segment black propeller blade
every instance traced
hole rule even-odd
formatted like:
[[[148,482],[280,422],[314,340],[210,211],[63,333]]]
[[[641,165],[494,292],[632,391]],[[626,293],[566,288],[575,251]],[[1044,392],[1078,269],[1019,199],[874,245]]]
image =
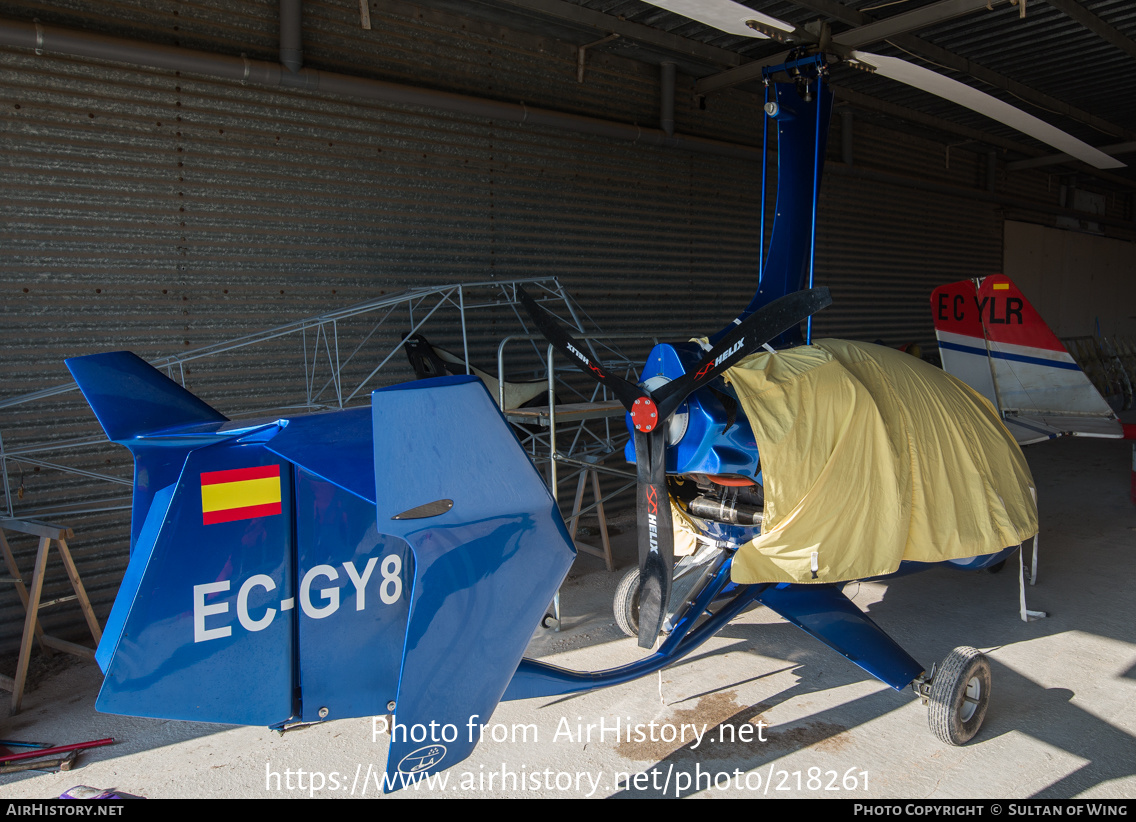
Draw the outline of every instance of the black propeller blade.
[[[652,394],[662,416],[669,417],[692,392],[711,382],[739,361],[785,331],[797,325],[808,317],[831,304],[830,290],[822,287],[788,294],[760,308],[722,337],[706,356],[696,369],[656,389]]]
[[[634,437],[637,473],[637,530],[639,547],[640,571],[638,645],[643,648],[651,648],[663,627],[672,583],[674,558],[673,528],[669,497],[666,485],[666,426],[662,425],[645,434],[636,431]]]
[[[563,327],[557,319],[539,305],[522,287],[517,286],[517,294],[522,304],[528,312],[545,338],[573,361],[586,374],[591,376],[611,391],[629,411],[635,401],[645,394],[637,386],[618,376],[607,373],[598,362],[593,362],[589,356],[574,345],[575,341],[568,330]]]
[[[789,294],[755,311],[728,333],[710,350],[697,369],[651,391],[608,372],[575,345],[570,332],[521,288],[517,288],[518,297],[543,335],[581,369],[613,392],[632,416],[638,487],[637,514],[640,566],[639,621],[639,646],[651,649],[664,623],[670,593],[674,558],[672,520],[666,482],[666,423],[688,396],[769,341],[831,303],[828,288],[818,288]]]

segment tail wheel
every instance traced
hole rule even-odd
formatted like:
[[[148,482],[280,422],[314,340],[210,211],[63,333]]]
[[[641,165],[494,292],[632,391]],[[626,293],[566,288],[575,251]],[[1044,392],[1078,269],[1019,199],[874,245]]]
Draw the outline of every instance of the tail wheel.
[[[991,688],[991,673],[988,658],[975,648],[965,646],[954,649],[935,673],[932,681],[929,702],[929,722],[931,730],[944,742],[956,746],[965,744],[975,736],[981,726],[987,710]]]
[[[614,596],[613,609],[617,625],[624,634],[630,637],[637,637],[639,632],[639,596],[640,576],[639,569],[636,565],[628,571],[620,581]]]

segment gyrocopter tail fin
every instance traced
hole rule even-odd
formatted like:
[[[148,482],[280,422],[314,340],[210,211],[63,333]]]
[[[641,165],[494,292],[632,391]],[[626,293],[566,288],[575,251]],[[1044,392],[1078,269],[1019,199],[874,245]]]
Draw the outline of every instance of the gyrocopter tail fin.
[[[450,377],[393,387],[373,394],[377,514],[380,529],[405,539],[414,551],[414,579],[394,718],[404,731],[393,733],[387,768],[389,790],[468,757],[519,664],[525,648],[576,553],[552,497],[482,384],[472,377]],[[432,726],[446,730],[446,737],[426,741],[412,729]],[[445,391],[422,391],[431,383],[447,386]],[[399,436],[379,437],[381,430],[399,430]],[[494,478],[492,483],[471,480],[471,476]]]
[[[228,421],[225,416],[132,353],[123,351],[70,359],[65,362],[107,435],[113,441],[121,441],[196,424]]]
[[[982,394],[1001,412],[1004,421],[1019,443],[1024,445],[1064,435],[1121,438],[1122,428],[1111,408],[1018,287],[1005,275],[993,275],[982,279],[966,280],[942,286],[932,292],[932,312],[944,369]]]

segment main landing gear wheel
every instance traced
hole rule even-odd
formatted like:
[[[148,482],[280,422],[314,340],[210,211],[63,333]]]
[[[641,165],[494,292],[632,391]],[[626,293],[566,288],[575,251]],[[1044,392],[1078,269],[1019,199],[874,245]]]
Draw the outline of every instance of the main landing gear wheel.
[[[640,576],[638,566],[634,566],[621,579],[614,596],[613,609],[617,625],[624,634],[630,637],[637,637],[639,630],[639,588]]]
[[[991,673],[988,658],[975,648],[963,646],[954,649],[933,676],[929,698],[929,724],[931,729],[942,741],[956,746],[965,744],[976,735],[984,719],[988,705],[991,687]]]

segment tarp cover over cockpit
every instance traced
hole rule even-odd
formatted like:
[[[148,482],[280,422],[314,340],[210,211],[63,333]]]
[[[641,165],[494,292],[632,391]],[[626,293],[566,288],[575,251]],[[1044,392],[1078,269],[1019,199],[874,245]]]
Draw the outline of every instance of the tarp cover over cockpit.
[[[915,357],[877,345],[822,339],[808,346],[752,356],[727,372],[754,431],[763,473],[765,504],[762,534],[736,551],[731,577],[738,583],[788,582],[826,583],[859,579],[895,572],[901,560],[935,562],[993,553],[1031,538],[1038,529],[1033,479],[1023,454],[988,402],[960,381]]]

